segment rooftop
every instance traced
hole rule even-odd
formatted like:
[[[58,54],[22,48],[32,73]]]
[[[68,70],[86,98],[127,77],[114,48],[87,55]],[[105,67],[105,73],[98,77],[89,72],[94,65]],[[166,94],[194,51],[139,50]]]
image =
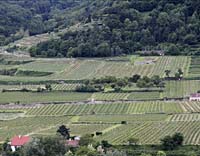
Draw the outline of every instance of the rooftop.
[[[30,137],[28,136],[16,136],[12,138],[11,141],[11,146],[22,146],[29,142],[30,141]]]
[[[195,94],[191,94],[190,97],[197,98],[197,97],[200,98],[200,93],[193,93]]]

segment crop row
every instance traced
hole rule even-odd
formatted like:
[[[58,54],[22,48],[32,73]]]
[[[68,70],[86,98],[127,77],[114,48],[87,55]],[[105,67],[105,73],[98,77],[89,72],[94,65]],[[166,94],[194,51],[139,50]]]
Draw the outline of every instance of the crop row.
[[[172,115],[169,120],[170,121],[200,121],[200,114],[174,114],[176,115]]]
[[[166,136],[167,135],[171,135],[177,132],[182,132],[185,138],[184,144],[191,144],[195,145],[200,144],[200,123],[198,122],[138,122],[138,123],[126,125],[121,126],[116,128],[100,137],[98,138],[101,140],[107,140],[114,144],[122,144],[128,140],[130,138],[135,137],[133,138],[138,138],[140,143],[143,144],[158,144],[160,143],[160,139]]]
[[[129,114],[148,113],[179,113],[183,112],[183,110],[179,103],[174,103],[168,102],[170,103],[158,102],[139,102],[137,103],[129,103],[109,104],[91,104],[71,105],[54,105],[42,106],[38,108],[34,108],[28,109],[26,114],[29,115],[34,115],[38,116],[43,115],[73,115],[92,114]]]

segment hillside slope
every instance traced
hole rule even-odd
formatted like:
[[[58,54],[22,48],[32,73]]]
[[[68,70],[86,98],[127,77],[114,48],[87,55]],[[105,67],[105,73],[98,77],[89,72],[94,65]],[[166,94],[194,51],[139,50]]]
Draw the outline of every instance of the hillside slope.
[[[83,28],[70,31],[64,34],[60,40],[52,40],[48,42],[42,43],[31,49],[31,56],[54,57],[91,57],[114,56],[122,54],[129,54],[139,50],[150,49],[160,49],[165,50],[166,53],[170,55],[187,54],[194,54],[199,51],[200,33],[200,3],[195,0],[178,0],[174,1],[158,0],[143,0],[139,1],[131,0],[126,1],[114,0],[99,1],[96,0],[81,8],[84,10],[83,18],[79,20]]]
[[[61,27],[67,27],[72,20],[74,22],[78,16],[76,16],[76,12],[72,15],[67,12],[72,12],[82,5],[85,4],[84,0],[28,0],[1,0],[0,3],[0,45],[4,45],[21,38],[24,36],[33,35],[44,33],[51,31],[55,31]]]

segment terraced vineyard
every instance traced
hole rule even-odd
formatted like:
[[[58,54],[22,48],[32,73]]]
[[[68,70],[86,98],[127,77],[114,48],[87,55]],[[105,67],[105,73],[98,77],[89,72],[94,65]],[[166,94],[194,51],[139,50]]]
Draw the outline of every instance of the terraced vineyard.
[[[139,74],[143,76],[146,75],[148,76],[159,75],[162,77],[165,75],[165,70],[171,70],[171,74],[173,77],[175,73],[180,67],[184,71],[184,75],[187,76],[190,61],[190,57],[183,56],[177,57],[166,56],[164,57],[136,57],[136,63],[132,64],[128,57],[123,58],[109,59],[50,59],[32,59],[30,63],[23,64],[19,65],[3,65],[1,69],[12,68],[16,68],[21,71],[49,72],[52,73],[51,75],[35,77],[31,75],[27,77],[22,75],[18,76],[17,75],[13,76],[0,76],[1,80],[6,81],[18,81],[27,82],[31,81],[64,80],[81,80],[86,79],[97,78],[107,76],[125,77],[125,76],[129,77],[135,74]],[[24,58],[24,60],[30,60],[30,58]],[[12,58],[13,60],[17,60],[19,58]],[[150,58],[153,61],[149,61]]]
[[[120,124],[122,120],[123,121],[128,121],[126,122],[131,123],[141,121],[165,121],[168,117],[168,115],[164,114],[136,114],[132,115],[93,115],[81,116],[78,121],[80,122],[97,123],[116,123]]]
[[[175,114],[177,115],[172,115],[169,120],[170,121],[200,121],[200,114]]]
[[[165,90],[163,94],[164,97],[172,98],[176,98],[180,97],[180,98],[184,97],[182,98],[188,97],[191,95],[189,94],[195,93],[200,90],[200,81],[198,80],[184,80],[186,81],[182,80],[184,81],[168,81],[166,82],[166,86]]]
[[[131,93],[128,97],[128,100],[153,100],[160,99],[160,94],[162,93],[158,92],[154,91],[156,92],[135,92]]]
[[[22,135],[26,134],[35,135],[55,135],[58,126],[64,124],[71,129],[71,133],[75,135],[94,134],[98,132],[104,133],[101,137],[95,136],[95,140],[107,140],[111,143],[116,144],[122,144],[132,137],[138,138],[141,144],[160,144],[159,139],[167,135],[171,135],[177,132],[183,133],[185,137],[185,144],[200,144],[200,102],[178,101],[158,101],[165,97],[174,98],[188,97],[191,94],[200,90],[200,80],[165,81],[166,85],[163,92],[156,88],[142,88],[138,88],[135,83],[132,86],[123,88],[122,92],[117,93],[105,92],[83,93],[75,92],[76,87],[82,83],[82,80],[102,77],[107,76],[114,76],[124,78],[125,76],[130,77],[136,74],[151,76],[156,75],[163,77],[165,76],[165,70],[171,70],[170,77],[174,75],[180,67],[184,72],[184,77],[198,77],[198,58],[193,58],[185,56],[142,57],[136,56],[133,62],[130,61],[130,56],[124,56],[115,58],[81,59],[41,59],[19,58],[19,60],[29,60],[31,62],[12,65],[0,64],[0,70],[15,68],[19,70],[41,72],[51,72],[52,74],[44,76],[30,75],[22,75],[16,74],[12,76],[4,75],[0,75],[0,91],[9,90],[0,94],[0,142],[15,135]],[[53,91],[49,92],[36,92],[38,87],[44,88],[46,83],[51,83]],[[26,92],[20,92],[24,87],[32,91]],[[16,58],[10,58],[10,60],[17,60]]]
[[[94,93],[91,98],[95,100],[108,100],[106,101],[113,100],[126,100],[129,95],[130,94],[124,93]]]
[[[196,56],[194,56],[193,58],[192,56],[191,64],[189,70],[189,76],[192,77],[199,77],[200,75],[200,57]]]
[[[162,102],[138,102],[137,103],[133,103],[105,104],[94,104],[74,105],[54,105],[42,106],[38,108],[35,108],[27,109],[26,115],[46,116],[57,115],[75,115],[96,114],[128,114],[149,113],[181,113],[185,111],[182,108],[181,104],[177,103],[170,102],[166,103]]]
[[[4,121],[0,120],[0,142],[5,140],[6,138],[10,138],[16,135],[20,135],[33,134],[37,133],[39,131],[49,129],[55,126],[57,126],[61,124],[66,124],[70,122],[70,118],[72,117],[67,117],[63,116],[65,117],[27,117],[15,119],[14,120]]]
[[[0,93],[0,103],[4,104],[5,103],[23,103],[27,104],[41,102],[58,102],[75,101],[87,101],[91,96],[91,94],[89,93],[83,93],[65,92],[46,92],[42,93],[32,92],[3,92],[5,93]]]
[[[141,144],[158,144],[160,143],[160,139],[167,135],[170,135],[175,133],[176,132],[181,132],[185,136],[185,140],[184,144],[191,144],[195,145],[200,144],[200,122],[140,122],[136,123],[127,125],[123,125],[112,130],[100,137],[99,138],[99,139],[108,140],[113,144],[122,144],[127,141],[130,137],[138,138],[139,139]]]

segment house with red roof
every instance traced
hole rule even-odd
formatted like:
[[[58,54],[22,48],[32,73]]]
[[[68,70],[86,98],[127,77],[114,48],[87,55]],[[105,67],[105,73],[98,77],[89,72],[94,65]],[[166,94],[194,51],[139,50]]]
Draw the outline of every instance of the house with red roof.
[[[22,136],[18,135],[20,136],[16,136],[12,138],[10,143],[11,147],[11,148],[13,152],[17,150],[16,149],[21,147],[28,143],[28,141],[29,143],[31,139],[30,136]]]
[[[81,137],[75,137],[75,138],[67,140],[66,145],[70,147],[78,147],[79,146],[80,138]]]
[[[191,94],[189,100],[192,101],[200,101],[200,93],[194,93],[196,94]]]

